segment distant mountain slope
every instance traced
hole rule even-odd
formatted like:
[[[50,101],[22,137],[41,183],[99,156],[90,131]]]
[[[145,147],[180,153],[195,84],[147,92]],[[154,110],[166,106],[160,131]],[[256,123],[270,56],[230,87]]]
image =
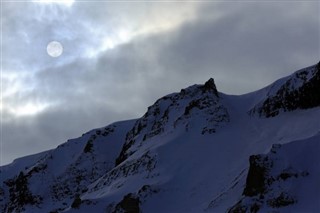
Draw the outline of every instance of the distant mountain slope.
[[[272,211],[291,212],[295,210],[310,212],[319,212],[320,190],[318,186],[319,172],[317,165],[319,161],[320,144],[319,69],[319,64],[301,70],[258,91],[239,96],[228,95],[218,92],[212,78],[203,85],[194,85],[159,99],[147,111],[142,117],[136,120],[118,122],[103,128],[93,130],[78,138],[70,140],[54,149],[35,155],[21,158],[6,166],[1,167],[0,212],[105,212],[239,212],[261,212]]]
[[[1,205],[2,212],[23,212],[27,210],[31,212],[35,211],[44,212],[62,208],[66,205],[70,204],[76,194],[80,194],[87,190],[87,186],[108,171],[113,168],[117,155],[119,155],[125,134],[133,124],[135,120],[115,123],[103,128],[93,130],[83,135],[79,138],[70,140],[54,149],[40,154],[15,160],[12,164],[1,167],[1,178],[3,183],[1,187],[3,194]],[[45,203],[50,205],[41,205]]]

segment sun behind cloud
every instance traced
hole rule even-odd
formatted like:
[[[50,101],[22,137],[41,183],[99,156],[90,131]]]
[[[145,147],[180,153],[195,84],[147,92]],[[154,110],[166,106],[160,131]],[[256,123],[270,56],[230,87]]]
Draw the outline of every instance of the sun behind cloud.
[[[26,105],[17,107],[16,108],[12,108],[11,110],[15,116],[29,116],[37,114],[41,112],[46,109],[48,105],[46,104],[45,104],[27,103]]]
[[[76,1],[74,0],[34,0],[33,2],[39,3],[50,4],[61,4],[69,7],[73,5],[72,4]]]

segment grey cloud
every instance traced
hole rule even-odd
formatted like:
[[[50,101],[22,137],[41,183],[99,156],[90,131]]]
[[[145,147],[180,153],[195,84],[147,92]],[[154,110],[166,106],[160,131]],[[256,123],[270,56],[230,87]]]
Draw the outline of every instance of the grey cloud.
[[[295,11],[299,10],[301,3],[296,4],[270,4],[261,6],[260,4],[248,5],[236,9],[229,5],[224,4],[220,6],[219,10],[227,11],[217,21],[208,14],[210,11],[210,5],[206,5],[201,13],[206,15],[205,19],[199,18],[197,22],[192,22],[182,27],[176,34],[171,44],[161,50],[159,56],[160,64],[166,65],[172,69],[176,75],[173,79],[179,79],[179,76],[190,76],[182,80],[188,80],[190,83],[202,81],[209,78],[210,76],[215,77],[220,87],[220,91],[236,94],[252,91],[269,83],[278,78],[286,75],[297,69],[316,63],[319,58],[319,51],[318,40],[319,36],[318,23],[318,18],[319,12],[315,4],[311,4],[303,15],[294,16],[293,14],[286,15],[288,10]],[[212,5],[212,7],[216,7],[220,5]],[[229,7],[232,12],[229,13]]]
[[[86,49],[91,46],[97,46],[93,37],[93,32],[90,32],[90,27],[86,22],[82,22],[75,18],[69,18],[73,16],[70,10],[63,9],[62,5],[40,5],[33,3],[22,2],[16,3],[9,3],[3,3],[4,18],[3,27],[3,43],[2,47],[3,55],[3,66],[5,71],[37,72],[35,71],[49,67],[53,68],[54,66],[64,64],[73,61],[75,58],[82,57],[86,54]],[[49,57],[46,53],[46,45],[53,40],[58,40],[64,45],[64,57],[60,58],[59,62]]]
[[[317,58],[317,46],[314,45],[317,40],[316,17],[316,10],[311,8],[305,12],[315,14],[307,19],[283,15],[288,8],[284,5],[280,8],[270,5],[257,10],[256,5],[244,8],[242,7],[229,9],[230,5],[215,5],[206,5],[196,21],[186,23],[180,28],[173,31],[141,38],[119,47],[114,51],[108,51],[100,55],[95,64],[83,66],[83,62],[77,65],[71,65],[63,70],[47,71],[43,76],[52,80],[50,76],[63,85],[57,84],[58,89],[52,89],[55,93],[62,87],[61,93],[68,93],[67,98],[77,93],[77,89],[83,90],[81,86],[86,88],[83,93],[78,92],[79,97],[104,98],[115,105],[131,101],[151,104],[156,98],[191,84],[203,82],[210,77],[215,77],[223,92],[238,93],[248,92],[263,86],[275,79],[283,76],[299,68],[315,63]],[[217,20],[209,15],[210,7],[220,6],[219,10],[228,11]],[[41,78],[48,88],[55,87]],[[292,11],[298,8],[301,4],[292,6]],[[294,60],[297,56],[301,61]],[[273,12],[273,18],[268,17]],[[267,20],[269,24],[262,24]],[[302,35],[294,31],[303,32]]]
[[[101,53],[93,58],[87,58],[81,53],[89,47],[96,47],[109,30],[118,28],[116,19],[107,20],[110,15],[123,18],[119,23],[135,26],[148,22],[149,13],[146,8],[156,11],[157,5],[146,5],[142,8],[115,4],[107,9],[99,5],[75,4],[68,12],[69,16],[74,18],[64,26],[52,22],[44,31],[61,33],[64,28],[65,50],[64,57],[68,58],[59,64],[50,58],[44,59],[46,66],[39,67],[30,80],[35,89],[18,92],[8,100],[16,104],[34,99],[54,104],[40,114],[33,117],[22,117],[4,124],[4,148],[8,161],[14,157],[54,147],[68,138],[77,136],[86,130],[105,125],[113,121],[141,116],[149,105],[153,103],[157,98],[195,83],[202,83],[211,77],[215,78],[219,91],[236,94],[253,91],[262,87],[274,80],[302,67],[316,63],[319,57],[318,37],[319,39],[318,22],[319,10],[315,7],[317,3],[294,3],[260,4],[256,3],[238,4],[230,3],[216,3],[192,4],[184,6],[199,8],[192,19],[188,19],[174,29],[139,36],[127,43]],[[162,15],[166,21],[170,22],[170,12],[179,9],[178,3],[174,6],[161,4],[161,11],[169,10]],[[116,10],[123,13],[132,8],[131,15],[114,14]],[[150,23],[156,23],[161,15],[157,14]],[[49,35],[39,34],[39,39],[44,41]],[[24,56],[16,55],[19,59]],[[191,9],[185,9],[191,13]],[[26,61],[32,60],[26,57]]]

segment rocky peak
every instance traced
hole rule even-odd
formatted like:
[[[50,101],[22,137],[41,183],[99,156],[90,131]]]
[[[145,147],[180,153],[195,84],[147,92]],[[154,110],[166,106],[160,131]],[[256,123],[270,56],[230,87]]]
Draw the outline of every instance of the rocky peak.
[[[223,105],[220,98],[213,79],[211,78],[203,85],[194,85],[187,88],[183,89],[178,93],[174,93],[166,96],[156,101],[152,106],[148,107],[147,111],[142,118],[138,120],[132,129],[127,133],[126,140],[120,155],[117,160],[116,165],[120,164],[140,146],[147,140],[162,134],[168,130],[172,130],[180,127],[186,131],[197,131],[201,134],[211,134],[216,132],[218,128],[229,122],[229,115],[227,110]],[[195,125],[196,121],[201,121],[202,126]]]
[[[215,83],[213,78],[210,78],[203,86],[203,88],[202,86],[204,92],[213,92],[217,97],[219,96],[218,93]]]

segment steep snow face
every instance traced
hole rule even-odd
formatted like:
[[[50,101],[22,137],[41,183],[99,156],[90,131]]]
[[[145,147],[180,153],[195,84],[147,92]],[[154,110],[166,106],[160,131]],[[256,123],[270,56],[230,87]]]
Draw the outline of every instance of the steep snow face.
[[[88,191],[82,195],[83,203],[83,213],[91,207],[85,204],[86,200],[96,200],[95,207],[101,211],[116,212],[121,208],[124,212],[127,207],[123,202],[130,199],[134,203],[139,203],[139,209],[143,212],[225,212],[236,203],[241,195],[245,182],[249,156],[253,154],[267,152],[274,143],[286,143],[296,140],[310,137],[318,133],[320,129],[318,118],[320,114],[320,107],[308,110],[288,112],[274,118],[264,119],[249,116],[247,113],[251,104],[259,98],[260,92],[242,96],[230,96],[219,93],[219,102],[228,112],[228,122],[223,122],[216,132],[211,134],[202,134],[199,128],[192,128],[186,132],[185,126],[176,129],[174,125],[166,126],[164,131],[143,140],[146,131],[137,131],[136,138],[141,138],[130,145],[128,150],[132,150],[126,159],[90,186]],[[203,127],[207,122],[197,121],[198,126]],[[180,116],[168,116],[169,120]],[[146,125],[146,129],[151,127],[152,123]],[[156,104],[148,109],[153,109]],[[192,88],[196,90],[198,86]],[[181,113],[185,112],[182,108]],[[140,119],[135,126],[139,124]],[[199,93],[196,97],[203,93]]]
[[[290,91],[299,90],[317,78],[318,71],[312,67],[306,69],[305,82],[299,78],[292,80],[296,74],[280,80],[270,86],[256,92],[240,96],[226,95],[218,92],[212,78],[203,85],[195,85],[161,98],[151,106],[143,117],[137,120],[116,123],[103,128],[93,130],[79,138],[71,140],[56,149],[17,160],[12,164],[0,168],[1,176],[0,203],[2,212],[96,212],[176,212],[223,212],[250,209],[258,211],[296,208],[302,210],[307,205],[311,206],[309,210],[313,211],[318,207],[307,203],[309,195],[312,201],[320,199],[318,187],[308,195],[308,191],[315,183],[319,173],[312,161],[318,148],[320,125],[320,107],[313,107],[291,110],[279,109],[278,116],[252,116],[248,112],[259,114],[258,110],[268,98],[277,96],[279,90],[290,81]],[[300,158],[310,152],[310,156],[305,163]],[[273,145],[272,152],[266,155],[256,155],[268,152]],[[297,97],[305,96],[305,92],[298,92]],[[291,183],[299,188],[298,191],[290,186]],[[302,184],[309,184],[307,188],[300,187]]]
[[[245,106],[247,101],[222,95],[224,100],[224,104],[229,110],[231,120],[229,124],[215,133],[207,136],[195,131],[162,134],[146,140],[137,151],[90,186],[88,191],[81,196],[83,203],[79,210],[85,212],[94,207],[99,212],[112,212],[117,210],[124,200],[131,199],[139,200],[139,209],[144,212],[225,212],[237,202],[241,196],[246,179],[249,155],[267,152],[274,143],[287,143],[293,140],[307,138],[318,133],[320,129],[318,118],[320,114],[319,108],[309,110],[289,112],[274,118],[264,119],[250,117],[242,107],[239,111],[239,106]],[[95,206],[86,205],[87,200],[95,200]],[[73,208],[68,211],[73,212]]]
[[[320,106],[320,61],[318,64],[298,71],[290,76],[280,80],[269,86],[266,99],[256,105],[251,111],[252,114],[256,113],[261,116],[268,117],[273,117],[278,115],[282,111],[292,111],[298,109],[307,109]]]
[[[320,185],[316,183],[320,180],[320,169],[319,165],[320,159],[320,133],[316,136],[303,140],[290,143],[283,145],[278,144],[274,145],[268,154],[260,155],[254,155],[250,157],[250,166],[246,181],[246,186],[243,192],[243,196],[237,204],[228,211],[230,212],[272,212],[276,209],[281,209],[281,212],[318,212],[320,209],[319,196],[320,198]]]
[[[133,125],[135,121],[126,121],[112,124],[106,127],[90,131],[79,138],[73,139],[59,146],[55,149],[36,155],[19,159],[7,166],[1,167],[1,182],[4,184],[0,187],[3,195],[0,201],[1,212],[23,212],[27,209],[32,212],[48,212],[55,209],[62,209],[70,205],[75,195],[83,193],[87,190],[87,186],[108,171],[113,168],[116,157],[120,152],[124,139],[124,135]]]
[[[217,90],[213,79],[209,79],[204,85],[195,85],[181,90],[181,92],[168,95],[156,101],[155,104],[148,108],[148,110],[142,118],[138,120],[132,129],[127,133],[126,140],[120,155],[117,159],[117,165],[125,160],[141,146],[147,140],[151,138],[177,129],[185,131],[195,131],[204,134],[211,134],[216,132],[218,128],[226,125],[230,120],[228,112],[226,108],[222,103]]]

